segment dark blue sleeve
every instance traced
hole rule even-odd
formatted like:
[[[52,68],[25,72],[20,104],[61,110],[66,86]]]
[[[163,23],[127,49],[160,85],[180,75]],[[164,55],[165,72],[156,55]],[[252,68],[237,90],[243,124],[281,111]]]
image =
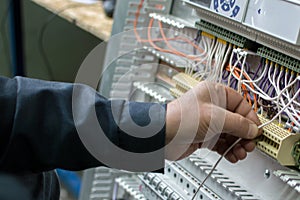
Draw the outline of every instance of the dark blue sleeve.
[[[125,163],[127,158],[121,153],[117,155],[111,153],[111,144],[125,151],[136,153],[148,153],[162,149],[165,143],[165,107],[158,109],[149,116],[149,112],[155,104],[130,102],[119,100],[112,101],[106,99],[87,86],[64,83],[50,82],[18,77],[11,79],[0,77],[0,171],[15,172],[37,172],[60,168],[70,170],[79,170],[104,165],[136,171],[144,171],[144,169],[129,168]],[[120,161],[121,165],[110,166],[105,159],[115,155]],[[110,144],[106,144],[106,140],[97,140],[102,137],[94,137],[100,127]],[[146,131],[152,129],[142,129],[149,125],[150,121],[155,127],[156,134],[152,135]],[[164,160],[163,150],[153,162],[157,162],[163,165]],[[98,122],[98,126],[91,123],[94,113]],[[126,126],[131,123],[131,118],[137,126]],[[74,94],[74,87],[78,90]],[[131,130],[135,134],[130,134]]]

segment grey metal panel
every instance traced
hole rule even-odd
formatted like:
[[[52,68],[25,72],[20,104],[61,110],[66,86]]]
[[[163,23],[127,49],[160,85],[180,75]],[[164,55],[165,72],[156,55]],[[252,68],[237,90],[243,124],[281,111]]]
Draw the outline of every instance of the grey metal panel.
[[[247,13],[245,19],[243,23],[250,27],[254,29],[268,34],[281,39],[290,43],[300,45],[300,5],[293,3],[281,0],[259,0],[261,1],[254,0],[250,0],[249,3]]]
[[[114,13],[114,21],[112,31],[112,35],[118,34],[118,33],[122,32],[125,25],[125,20],[122,19],[125,19],[127,15],[128,5],[130,1],[131,0],[119,0],[115,2],[117,2],[116,9]]]
[[[82,185],[80,191],[80,193],[79,200],[84,200],[89,199],[89,197],[91,190],[92,186],[92,182],[94,178],[94,169],[87,169],[89,170],[85,170],[83,174]]]
[[[171,14],[175,16],[183,19],[189,23],[194,24],[195,24],[196,21],[200,19],[199,18],[196,13],[192,8],[185,5],[184,4],[181,0],[175,0],[173,4]]]
[[[211,23],[221,27],[224,27],[229,30],[244,37],[273,49],[274,49],[287,55],[300,60],[300,50],[299,46],[295,45],[271,35],[265,33],[261,31],[254,29],[239,22],[232,20],[229,18],[213,13],[210,9],[200,6],[196,4],[191,0],[182,0],[188,5],[196,9],[198,14],[199,18],[203,19]]]
[[[214,173],[210,179],[206,182],[206,187],[211,190],[211,194],[215,193],[216,198],[229,199],[273,199],[299,199],[299,193],[289,185],[273,174],[274,171],[283,170],[288,170],[287,168],[280,165],[274,160],[258,151],[256,151],[249,155],[247,159],[234,165],[223,160],[217,168],[218,173]],[[204,166],[191,160],[193,156],[180,162],[178,166],[185,170],[180,171],[178,167],[178,177],[171,177],[172,174],[159,175],[159,178],[175,191],[182,194],[184,197],[192,195],[186,195],[186,192],[192,192],[191,184],[188,189],[186,186],[187,183],[193,183],[196,189],[195,179],[199,184],[207,174],[212,165],[219,156],[214,153],[210,153],[203,157],[203,153],[208,153],[202,149],[198,158],[204,159],[210,165]],[[221,26],[231,30],[237,31],[240,34],[272,48],[278,49],[287,54],[291,54],[296,58],[300,57],[299,48],[285,42],[243,25],[237,22],[223,16],[219,16],[215,19],[215,14],[207,9],[200,13],[199,17],[207,17]],[[138,62],[142,61],[140,58],[141,54],[137,54],[133,53],[125,56],[117,60],[115,64],[108,74],[104,77],[103,84],[101,89],[108,97],[111,93],[110,85],[112,85],[114,80],[130,69]],[[195,20],[193,13],[193,8],[184,6],[181,2],[176,0],[173,5],[173,10],[172,14],[185,20]],[[119,41],[114,44],[109,44],[108,48],[109,56],[122,54],[129,45],[135,45],[127,41]],[[128,9],[125,4],[130,2],[137,3],[140,1],[119,1],[118,6],[122,6],[123,11],[118,15],[117,20],[125,19],[125,22],[120,25],[125,30],[132,28],[132,25],[126,23],[125,9]],[[155,188],[151,181],[143,183],[153,189],[145,191],[151,198],[151,193]],[[198,196],[198,200],[203,193],[203,198],[207,199],[212,199],[210,194],[204,195],[205,190],[201,190]],[[125,90],[124,97],[126,92],[130,92],[130,86],[126,90],[127,85],[122,85],[121,89]],[[132,40],[134,36],[126,35],[126,40]],[[168,198],[155,195],[156,199],[166,199]],[[183,177],[183,183],[180,183],[179,177]],[[121,31],[120,27],[116,27],[116,32]],[[143,17],[147,17],[147,13],[142,13]],[[148,20],[147,18],[144,25],[147,26]],[[145,51],[139,51],[148,55]],[[268,177],[265,172],[269,173]],[[134,57],[139,59],[132,59]],[[153,0],[152,2],[158,2]]]
[[[253,194],[256,198],[264,200],[279,200],[283,199],[290,200],[300,199],[300,196],[298,192],[277,177],[273,175],[273,172],[277,170],[287,170],[288,168],[281,166],[278,162],[257,150],[254,151],[254,152],[248,155],[246,159],[236,164],[232,164],[225,160],[221,161],[216,170],[226,176],[236,184],[245,189],[251,194]],[[205,173],[199,166],[195,165],[196,161],[192,162],[190,158],[184,160],[179,162],[182,167],[201,180],[205,177],[208,172]],[[229,188],[224,190],[224,186],[220,180],[218,185],[218,177],[214,178],[213,175],[207,182],[206,186],[213,189],[216,193],[222,197],[226,197],[227,200],[230,192]],[[204,159],[208,164],[214,164],[219,156],[219,155],[213,152],[209,152],[208,150],[202,149],[197,152],[196,157]],[[266,178],[265,173],[267,169],[270,173],[270,176]]]
[[[126,99],[130,93],[133,84],[132,80],[121,81],[120,77],[142,63],[157,63],[158,59],[145,50],[139,51],[139,53],[130,50],[140,47],[136,40],[135,36],[132,31],[124,32],[133,29],[133,23],[137,6],[140,1],[138,0],[119,0],[117,4],[115,17],[114,15],[113,35],[117,35],[122,32],[122,35],[115,37],[110,41],[108,43],[106,50],[106,55],[103,70],[103,74],[99,91],[105,96],[112,99],[116,93],[118,97]],[[81,192],[81,200],[92,199],[112,199],[112,184],[99,187],[95,187],[95,183],[101,183],[102,181],[101,177],[96,178],[95,176],[100,168],[95,168],[97,169],[85,172]],[[166,14],[170,12],[172,1],[166,0],[145,0],[144,7],[140,13],[141,22],[139,23],[139,27],[146,27],[149,22],[149,13],[154,12],[160,12]],[[126,173],[115,170],[109,170],[112,177],[107,179],[115,183],[115,178],[119,175],[125,174]],[[155,4],[162,4],[164,9],[160,11],[155,8]],[[150,79],[154,80],[155,77],[153,73]],[[104,69],[109,66],[108,70]],[[106,198],[105,195],[109,195]]]

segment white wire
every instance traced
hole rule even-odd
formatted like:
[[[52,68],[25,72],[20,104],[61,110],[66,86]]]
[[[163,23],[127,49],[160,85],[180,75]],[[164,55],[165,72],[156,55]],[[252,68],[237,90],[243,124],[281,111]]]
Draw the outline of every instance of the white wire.
[[[224,69],[226,62],[228,59],[229,53],[231,52],[232,48],[232,47],[231,43],[230,43],[227,49],[226,55],[225,56],[223,60],[223,62],[221,66],[221,69],[223,69]],[[219,84],[222,80],[222,70],[221,70],[220,77],[219,78],[219,82],[218,80]]]
[[[296,82],[300,80],[300,78],[298,75],[292,82],[279,92],[278,91],[277,96],[273,97],[271,97],[263,91],[255,84],[252,84],[256,86],[259,91],[259,92],[256,91],[251,88],[248,84],[244,83],[244,84],[249,90],[255,94],[259,95],[262,99],[264,99],[268,101],[275,101],[273,102],[282,106],[286,105],[285,104],[283,101],[283,103],[281,102],[280,104],[280,98],[277,97],[281,96],[280,97],[283,95],[284,96],[286,95],[282,93],[284,92],[289,88],[293,86]],[[300,125],[300,123],[296,121],[298,120],[289,112],[290,108],[287,109],[288,112],[287,113],[288,117],[298,126]],[[295,103],[297,101],[293,101],[296,99],[294,98],[292,98],[291,101],[291,103]],[[233,73],[232,72],[233,77],[237,79],[238,81],[238,77]],[[277,88],[276,84],[273,83],[274,86],[275,87]],[[271,66],[269,71],[271,71]],[[270,78],[271,79],[270,75],[268,75]],[[273,82],[273,80],[269,80],[271,81]]]
[[[243,139],[241,138],[239,138],[224,152],[213,166],[209,173],[208,174],[205,178],[201,183],[194,194],[191,200],[194,200],[197,194],[201,188],[207,180],[211,175],[218,165],[223,158],[224,157],[228,154],[231,149]],[[274,121],[288,106],[293,102],[291,101],[283,108],[270,120],[265,123],[258,126],[258,129],[260,129],[268,125]],[[300,90],[299,89],[295,95],[294,95],[293,99],[297,97],[297,96],[300,92]]]
[[[227,62],[228,55],[230,51],[231,47],[231,45],[223,44],[222,42],[222,48],[220,49],[220,53],[217,58],[217,63],[216,68],[217,66],[217,71],[215,75],[215,82],[221,82],[222,80],[222,74],[224,67],[226,60]]]
[[[282,112],[286,110],[286,108],[293,102],[291,101],[288,103],[279,111],[277,113],[272,119],[273,120],[270,120],[267,122],[259,126],[259,128],[263,127],[269,124],[275,120],[279,115],[281,115]],[[298,90],[295,94],[293,98],[291,99],[293,100],[298,97],[298,96],[300,92],[300,90]],[[280,95],[281,96],[283,92],[281,92],[279,96],[280,99]],[[300,124],[298,125],[296,126],[299,126]]]
[[[284,101],[281,100],[282,98],[279,100],[281,101],[275,101],[278,97],[278,95],[272,98],[267,94],[258,86],[255,84],[253,80],[252,81],[249,75],[247,75],[250,79],[249,81],[244,80],[242,81],[245,86],[252,92],[260,96],[260,98],[270,101],[274,101],[274,103],[276,103],[278,110],[280,110],[280,106],[284,106],[285,105]],[[290,108],[288,108],[286,109],[288,117],[290,117],[293,122],[296,122],[300,112],[295,109],[293,105],[294,104],[298,106],[300,106],[300,103],[296,102],[298,101],[292,100],[293,104],[291,104]],[[271,73],[273,65],[273,63],[271,63],[268,74],[269,79],[273,84],[274,88],[276,88],[278,94],[280,89],[277,89],[278,86],[275,83],[276,81],[271,79]],[[238,80],[240,80],[233,72],[233,71],[235,68],[235,66],[233,66],[233,68],[229,71],[231,71],[230,75],[233,75],[234,78]],[[245,83],[252,83],[259,92],[257,92],[254,90],[247,84]],[[286,94],[285,93],[281,95],[289,100],[290,100],[290,97]],[[289,82],[289,84],[292,80],[292,77],[291,75]],[[264,75],[266,72],[266,67],[263,73]],[[273,79],[274,79],[275,75],[273,75]],[[274,70],[275,72],[278,70]],[[262,75],[261,77],[258,79],[261,79]],[[266,62],[267,64],[269,63],[267,62]],[[281,77],[281,76],[282,75],[278,76]],[[280,118],[279,121],[281,121]]]
[[[280,71],[279,75],[277,79],[276,86],[274,87],[277,94],[280,92],[280,79],[282,75],[283,71],[284,70],[280,70]],[[276,103],[277,109],[277,110],[281,110],[280,109],[279,99]],[[285,105],[283,100],[282,97],[282,95],[280,99],[280,100],[283,105]],[[279,124],[281,124],[281,115],[279,115]],[[273,78],[274,84],[275,82],[275,76],[274,74]]]
[[[295,109],[293,104],[290,105],[292,106],[290,106],[294,116],[299,117],[299,115],[300,111],[298,111]],[[285,85],[286,85],[292,81],[293,77],[291,74],[290,78],[288,82],[287,81],[288,70],[286,70],[285,77]],[[290,95],[289,91],[287,91],[285,97],[286,95],[287,100],[290,101],[291,101]],[[300,102],[299,105],[297,106],[300,106]]]
[[[239,56],[240,49],[233,49],[230,59],[229,65],[230,67],[230,73],[228,78],[228,82],[227,86],[230,87],[231,78],[231,74],[232,75],[235,68],[242,58],[242,57]],[[232,68],[232,62],[234,54],[235,52],[237,55],[237,60],[233,66]]]
[[[204,53],[203,53],[199,56],[201,59],[201,61],[200,61],[192,67],[194,68],[192,69],[196,69],[199,68],[199,65],[200,67],[203,62],[204,64],[204,61],[207,61],[207,57],[209,56],[209,53],[212,47],[211,45],[212,41],[212,40],[205,36],[203,36],[201,42],[203,39],[204,43],[204,49],[205,49]],[[191,73],[189,74],[192,74],[193,70],[189,72]],[[201,57],[204,55],[204,56],[202,59]]]
[[[274,101],[279,96],[271,97],[268,95],[262,90],[254,83],[253,82],[254,87],[255,85],[259,91],[259,92],[252,89],[248,84],[243,81],[241,82],[252,92],[256,94],[261,96],[264,99],[268,101]],[[293,82],[292,80],[292,84],[290,84],[283,89],[284,90],[285,90],[290,87],[291,87],[291,85],[295,84],[295,83],[299,78],[297,77]],[[232,76],[238,80],[238,77],[233,73],[232,72]]]
[[[242,79],[244,71],[245,61],[246,63],[247,54],[243,54],[242,53],[243,59],[244,57],[243,62],[241,66],[241,69],[240,76],[238,80],[238,91],[241,95],[242,91],[241,93],[242,86],[241,88],[242,83]]]
[[[194,200],[197,194],[206,181],[211,175],[218,165],[222,159],[222,158],[226,156],[231,149],[238,143],[243,139],[241,138],[238,139],[223,153],[217,161],[212,168],[209,173],[201,183],[194,194],[191,200]]]
[[[206,55],[202,60],[202,61],[199,62],[193,67],[197,69],[202,64],[203,64],[204,61],[206,61],[206,64],[202,66],[204,66],[204,71],[199,71],[192,76],[193,78],[201,80],[207,73],[209,66],[208,67],[209,59],[209,58],[212,53],[212,51],[214,47],[214,41],[215,40],[211,39],[204,37],[207,38],[205,39],[210,41],[209,47]]]
[[[226,48],[226,44],[224,44],[221,42],[217,41],[217,47],[215,52],[213,56],[212,54],[212,59],[214,56],[214,64],[210,66],[211,70],[209,74],[208,75],[208,79],[206,79],[214,82],[217,82],[219,75],[219,74],[222,70],[221,68],[222,60],[223,60]],[[212,60],[211,61],[212,63]]]
[[[199,62],[204,62],[205,59],[201,57],[207,54],[207,50],[206,37],[203,36],[199,43],[199,48],[202,48],[202,45],[204,45],[203,52],[200,54],[195,56],[197,57],[194,58],[198,58],[202,60],[202,61]],[[195,65],[188,65],[185,69],[185,73],[188,74],[192,74],[194,69],[195,69],[194,66]]]
[[[264,70],[260,77],[255,80],[252,80],[249,76],[250,80],[243,80],[244,83],[250,83],[248,82],[254,83],[259,82],[265,75],[267,71],[268,68],[265,64]]]

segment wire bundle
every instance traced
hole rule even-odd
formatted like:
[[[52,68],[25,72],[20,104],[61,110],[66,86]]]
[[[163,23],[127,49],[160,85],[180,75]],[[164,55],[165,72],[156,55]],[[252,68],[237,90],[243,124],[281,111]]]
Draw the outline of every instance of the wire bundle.
[[[254,72],[247,62],[247,57],[251,52],[240,49],[233,49],[228,66],[227,66],[226,70],[229,74],[227,77],[227,85],[233,87],[248,99],[249,103],[254,102],[254,109],[257,110],[258,105],[261,114],[266,113],[267,117],[272,118],[277,113],[279,113],[278,118],[279,124],[282,124],[282,117],[293,123],[295,126],[300,128],[300,114],[299,107],[300,109],[299,93],[300,75],[284,67],[265,59],[262,59],[259,65]],[[231,83],[235,82],[235,84]]]
[[[286,123],[289,123],[300,130],[300,99],[299,94],[300,80],[300,76],[293,71],[268,60],[263,58],[259,58],[256,54],[247,50],[236,48],[231,44],[208,34],[197,32],[197,37],[192,41],[187,38],[181,36],[171,37],[167,37],[162,24],[159,20],[158,23],[159,31],[161,37],[153,39],[151,30],[154,26],[154,19],[150,19],[147,35],[147,39],[142,39],[138,33],[137,28],[138,17],[143,6],[144,0],[141,0],[136,14],[136,18],[134,24],[134,29],[138,42],[145,43],[149,43],[152,47],[158,51],[186,58],[189,62],[185,68],[185,73],[189,75],[193,78],[200,81],[204,79],[225,84],[235,89],[245,98],[255,111],[266,115],[270,120],[261,125],[257,128],[262,128],[268,125],[278,118],[278,125],[282,125],[282,118],[284,118]],[[234,146],[243,139],[239,138],[233,143],[217,161],[207,176],[202,182],[193,196],[192,200],[196,197],[198,192],[205,182],[210,176],[219,163]],[[190,54],[179,50],[172,45],[172,41],[181,41],[193,47],[194,52]],[[248,61],[248,56],[255,56],[260,59],[258,66]],[[156,42],[162,42],[164,47],[159,46]],[[290,127],[289,131],[294,131]]]

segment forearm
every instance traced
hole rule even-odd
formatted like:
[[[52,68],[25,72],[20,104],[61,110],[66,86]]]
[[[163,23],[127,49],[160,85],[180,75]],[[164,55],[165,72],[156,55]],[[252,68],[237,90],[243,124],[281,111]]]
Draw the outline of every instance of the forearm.
[[[147,139],[140,139],[130,136],[120,129],[119,125],[127,122],[127,116],[123,113],[124,107],[128,106],[133,109],[132,116],[133,119],[139,119],[141,123],[145,123],[146,119],[145,115],[152,104],[143,104],[133,103],[129,104],[123,101],[115,101],[113,104],[118,116],[114,116],[112,110],[112,101],[109,101],[98,94],[94,93],[92,89],[82,85],[77,85],[79,93],[74,97],[74,85],[70,84],[40,81],[31,79],[18,78],[10,79],[0,78],[0,112],[1,116],[0,125],[0,170],[20,172],[43,171],[58,168],[62,168],[72,170],[78,170],[108,164],[99,159],[96,159],[91,151],[93,148],[87,142],[82,140],[85,135],[89,138],[89,133],[81,133],[76,130],[86,126],[89,122],[89,117],[95,111],[99,124],[105,135],[111,143],[122,149],[133,152],[143,153],[152,151],[161,148],[164,144],[164,125],[157,135]],[[111,153],[103,141],[93,141],[100,146],[96,148],[102,156],[109,157]],[[156,114],[162,119],[155,119],[163,121],[164,117],[164,111]],[[90,127],[89,132],[93,133],[94,127]],[[163,163],[163,154],[159,161]],[[87,101],[92,98],[95,101]]]

